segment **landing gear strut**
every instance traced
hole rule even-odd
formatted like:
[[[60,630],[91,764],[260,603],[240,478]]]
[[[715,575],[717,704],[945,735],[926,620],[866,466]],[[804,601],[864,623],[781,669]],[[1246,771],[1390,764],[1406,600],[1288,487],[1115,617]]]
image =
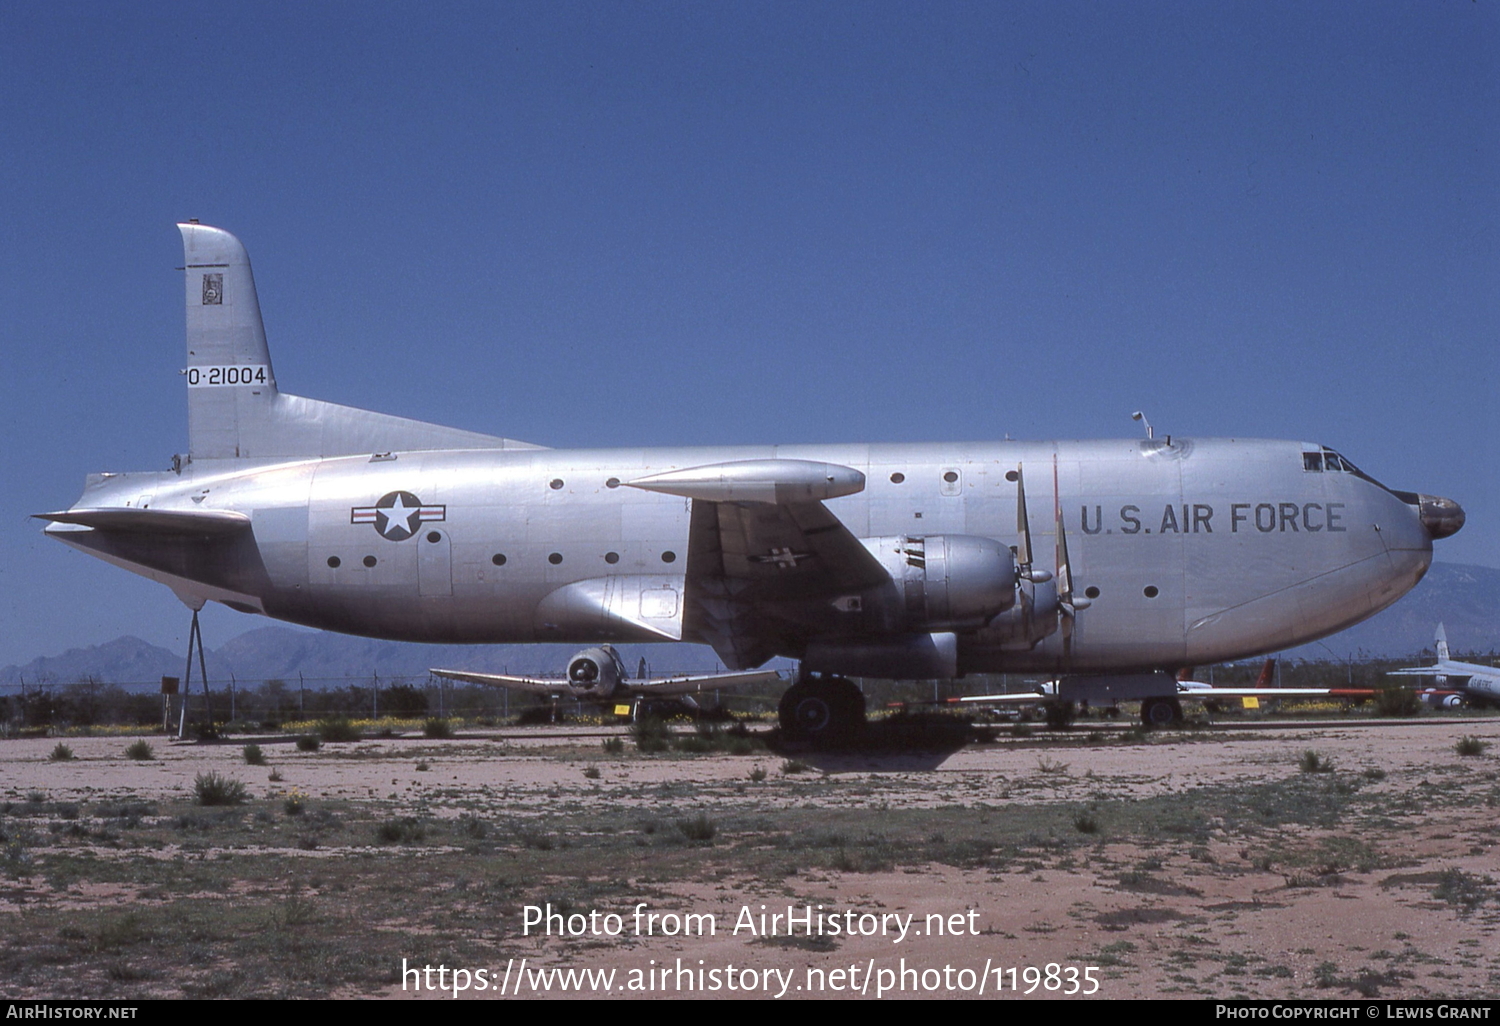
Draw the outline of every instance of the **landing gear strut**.
[[[833,677],[804,677],[791,686],[783,695],[779,704],[779,718],[782,732],[788,739],[818,743],[841,742],[857,735],[865,726],[865,697],[852,682],[845,678]]]
[[[187,659],[183,682],[178,735],[178,740],[185,740],[188,735],[188,706],[190,702],[193,660],[195,649],[197,654],[204,698],[205,725],[202,729],[210,735],[214,729],[214,722],[204,656],[204,649],[199,622],[199,610],[194,608],[192,614]]]

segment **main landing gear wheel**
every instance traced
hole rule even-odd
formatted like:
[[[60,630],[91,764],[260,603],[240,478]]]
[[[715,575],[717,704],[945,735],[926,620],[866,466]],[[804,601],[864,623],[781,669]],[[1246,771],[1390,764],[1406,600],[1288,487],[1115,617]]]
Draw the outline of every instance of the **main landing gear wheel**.
[[[865,697],[851,681],[840,677],[819,677],[800,680],[785,691],[779,704],[779,719],[783,734],[789,739],[822,744],[845,740],[858,734],[865,725]]]
[[[1167,727],[1182,721],[1183,717],[1179,702],[1174,698],[1149,698],[1142,701],[1141,712],[1142,723],[1149,727]]]

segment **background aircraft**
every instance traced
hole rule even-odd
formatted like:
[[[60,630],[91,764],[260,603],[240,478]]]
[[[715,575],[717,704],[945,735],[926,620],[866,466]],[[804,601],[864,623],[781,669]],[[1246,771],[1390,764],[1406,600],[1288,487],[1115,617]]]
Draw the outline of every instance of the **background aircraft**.
[[[1433,540],[1456,533],[1465,515],[1454,501],[1386,488],[1331,448],[1295,441],[1172,438],[1097,441],[559,450],[281,393],[270,359],[248,254],[228,231],[188,222],[179,226],[184,243],[189,449],[164,473],[93,474],[73,508],[46,514],[48,536],[166,585],[195,611],[209,601],[314,627],[400,640],[458,642],[696,641],[710,645],[731,670],[758,667],[775,655],[800,659],[799,678],[780,703],[783,729],[802,736],[843,734],[862,723],[863,697],[847,676],[934,679],[975,672],[1040,671],[1062,674],[1061,695],[1079,687],[1152,702],[1153,719],[1177,714],[1177,689],[1156,692],[1157,669],[1257,655],[1328,635],[1387,607],[1412,587],[1430,566]]]
[[[653,679],[646,678],[642,659],[641,671],[631,680],[619,654],[611,644],[581,650],[569,659],[564,679],[532,677],[441,669],[430,671],[437,676],[461,682],[514,689],[551,697],[569,697],[599,704],[611,704],[633,711],[636,700],[644,698],[689,696],[719,689],[782,682],[782,674],[776,670],[751,671],[696,675],[674,675]]]
[[[1140,695],[1142,722],[1154,725],[1165,725],[1181,718],[1181,701],[1203,702],[1206,707],[1227,699],[1252,699],[1329,698],[1347,700],[1361,700],[1373,697],[1374,691],[1370,689],[1342,688],[1281,688],[1274,685],[1275,659],[1266,659],[1255,685],[1250,687],[1220,686],[1190,679],[1191,669],[1183,669],[1171,683],[1176,692],[1172,694],[1166,683],[1168,677],[1162,673],[1159,693]],[[1004,695],[978,695],[947,699],[949,703],[965,705],[1006,705],[1013,706],[1036,705],[1059,700],[1059,691],[1067,695],[1067,682],[1049,681],[1042,684],[1036,692]],[[1125,694],[1115,695],[1102,691],[1093,695],[1080,693],[1079,697],[1094,703],[1107,702],[1109,708],[1116,708],[1116,701],[1133,697]]]
[[[1437,706],[1456,706],[1466,702],[1476,705],[1500,705],[1500,668],[1451,659],[1444,625],[1438,624],[1435,636],[1436,663],[1429,667],[1413,667],[1389,671],[1393,675],[1424,676],[1436,677],[1436,687],[1421,692],[1424,701]]]

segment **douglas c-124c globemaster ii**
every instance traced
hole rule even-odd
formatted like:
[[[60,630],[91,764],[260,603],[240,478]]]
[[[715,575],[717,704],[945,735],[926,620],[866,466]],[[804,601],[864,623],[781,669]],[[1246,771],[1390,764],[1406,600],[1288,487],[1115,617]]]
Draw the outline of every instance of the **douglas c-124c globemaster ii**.
[[[1432,541],[1460,529],[1464,513],[1454,501],[1388,489],[1324,446],[1288,441],[1178,438],[1088,441],[584,450],[558,450],[289,395],[277,388],[246,250],[229,232],[191,222],[180,226],[185,252],[189,450],[168,472],[93,475],[73,508],[44,515],[49,536],[166,585],[195,610],[209,600],[303,625],[381,638],[425,642],[698,642],[710,645],[731,670],[749,670],[778,655],[800,660],[798,678],[781,701],[782,726],[797,736],[831,736],[863,721],[863,699],[847,676],[936,679],[981,672],[1044,672],[1095,685],[1132,698],[1124,685],[1146,673],[1267,653],[1334,633],[1390,605],[1419,581],[1431,562]],[[562,686],[579,696],[609,700],[629,686],[618,673],[579,673]],[[1147,704],[1152,720],[1178,713],[1172,699]],[[1177,693],[1171,677],[1157,672],[1165,696]]]

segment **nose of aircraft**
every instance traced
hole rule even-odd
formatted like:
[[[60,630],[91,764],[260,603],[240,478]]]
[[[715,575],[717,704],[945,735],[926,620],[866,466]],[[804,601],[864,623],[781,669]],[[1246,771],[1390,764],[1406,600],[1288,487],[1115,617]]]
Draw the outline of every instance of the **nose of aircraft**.
[[[1431,538],[1435,540],[1448,537],[1458,532],[1465,525],[1466,515],[1462,507],[1452,499],[1422,494],[1418,496],[1418,506],[1421,523]]]

